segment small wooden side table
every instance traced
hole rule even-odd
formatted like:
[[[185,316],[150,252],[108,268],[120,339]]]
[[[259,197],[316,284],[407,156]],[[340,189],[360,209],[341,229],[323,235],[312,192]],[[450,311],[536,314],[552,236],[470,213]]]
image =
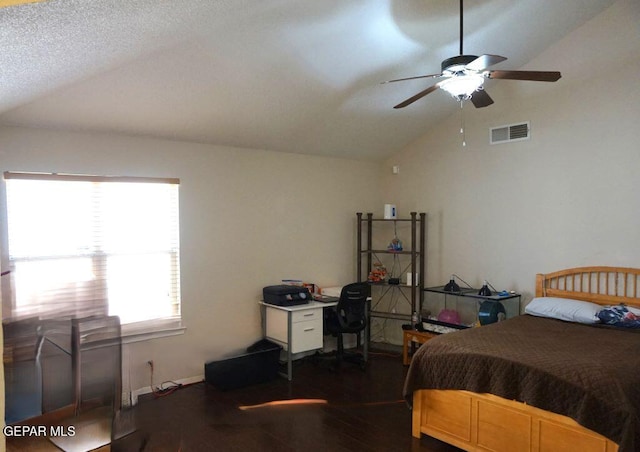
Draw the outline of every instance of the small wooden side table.
[[[403,365],[410,365],[411,357],[415,351],[415,344],[423,344],[437,335],[435,333],[427,332],[422,332],[415,330],[403,330]],[[411,346],[411,355],[409,355],[409,343]]]

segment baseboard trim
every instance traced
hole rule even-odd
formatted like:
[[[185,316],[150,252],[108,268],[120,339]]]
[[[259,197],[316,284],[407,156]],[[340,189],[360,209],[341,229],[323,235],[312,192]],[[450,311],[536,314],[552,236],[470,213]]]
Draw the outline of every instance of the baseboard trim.
[[[135,406],[138,402],[138,397],[144,395],[152,393],[151,386],[145,386],[145,387],[134,390],[129,394],[123,392],[123,401],[128,399],[130,406]],[[177,380],[172,381],[181,385],[188,385],[204,381],[204,375],[189,377]]]

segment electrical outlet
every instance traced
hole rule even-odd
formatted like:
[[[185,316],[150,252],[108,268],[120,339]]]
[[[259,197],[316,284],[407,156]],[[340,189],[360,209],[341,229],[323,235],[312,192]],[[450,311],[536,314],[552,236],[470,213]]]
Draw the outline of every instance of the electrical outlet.
[[[147,364],[150,368],[152,371],[154,368],[154,364],[153,360],[149,360],[148,359]]]
[[[122,407],[128,408],[132,406],[132,400],[131,402],[132,393],[127,391],[126,391],[122,393],[122,398],[121,403]]]

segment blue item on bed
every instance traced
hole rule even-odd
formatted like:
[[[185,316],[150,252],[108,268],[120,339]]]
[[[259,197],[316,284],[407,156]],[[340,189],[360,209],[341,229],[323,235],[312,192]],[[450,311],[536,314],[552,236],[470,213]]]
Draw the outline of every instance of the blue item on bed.
[[[598,317],[603,324],[614,325],[614,326],[630,328],[640,328],[640,316],[637,315],[629,311],[625,305],[621,304],[622,305],[613,306],[602,309],[598,314]]]

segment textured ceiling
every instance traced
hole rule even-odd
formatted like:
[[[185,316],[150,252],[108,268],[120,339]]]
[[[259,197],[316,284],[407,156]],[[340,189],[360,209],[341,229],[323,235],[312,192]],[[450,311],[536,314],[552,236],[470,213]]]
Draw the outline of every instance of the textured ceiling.
[[[381,85],[387,79],[439,72],[441,60],[458,54],[459,34],[458,1],[452,0],[52,0],[0,8],[0,124],[128,134],[290,152],[381,160],[424,134],[428,127],[457,109],[455,102],[443,92],[437,92],[403,110],[394,110],[392,106],[432,84],[432,79]],[[518,69],[560,39],[611,5],[614,0],[468,0],[465,5],[464,54],[492,53],[509,57],[497,69]],[[487,81],[488,90],[492,83],[523,83],[506,81]],[[563,67],[527,69],[559,70]]]

